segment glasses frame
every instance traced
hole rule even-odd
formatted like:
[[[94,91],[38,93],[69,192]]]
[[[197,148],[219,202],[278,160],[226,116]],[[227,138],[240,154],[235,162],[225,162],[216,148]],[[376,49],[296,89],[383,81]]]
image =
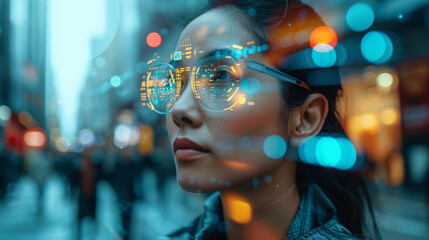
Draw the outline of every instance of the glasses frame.
[[[232,56],[228,55],[222,55],[220,56],[211,56],[203,59],[199,61],[197,65],[190,70],[191,74],[191,82],[192,88],[195,88],[195,75],[199,68],[202,63],[209,60],[213,59],[224,58],[229,58],[235,62],[235,64],[247,69],[274,77],[279,80],[293,84],[302,87],[311,92],[313,92],[310,87],[307,83],[290,75],[270,67],[269,67],[262,63],[253,60],[247,59],[238,59]],[[166,65],[173,69],[176,76],[172,76],[173,81],[177,81],[177,68],[171,64],[167,63],[163,63],[161,64],[157,64],[151,67],[156,67]],[[213,112],[221,112],[229,109],[234,106],[221,110],[210,110],[203,106],[206,104],[201,103],[200,97],[196,96],[194,91],[192,91],[194,96],[202,107],[208,111]],[[161,112],[153,108],[154,111],[160,114],[166,114],[170,113],[176,102],[180,96],[179,96],[171,106],[171,108],[166,112]],[[240,81],[244,78],[241,74]],[[149,78],[146,78],[146,84],[148,80],[149,82]],[[148,96],[148,102],[149,100],[149,94]]]

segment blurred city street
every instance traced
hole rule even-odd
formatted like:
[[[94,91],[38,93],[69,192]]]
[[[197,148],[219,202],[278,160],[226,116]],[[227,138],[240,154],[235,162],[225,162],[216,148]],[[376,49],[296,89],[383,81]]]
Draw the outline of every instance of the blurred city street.
[[[76,239],[76,204],[66,195],[63,184],[57,176],[52,176],[47,183],[44,201],[44,209],[42,214],[38,214],[36,205],[37,195],[35,183],[27,177],[22,177],[16,184],[13,189],[0,205],[0,240],[41,240],[48,239],[67,240]],[[172,180],[169,184],[167,196],[161,200],[157,199],[155,188],[147,189],[147,194],[155,194],[143,201],[136,202],[134,214],[132,218],[131,239],[155,239],[171,232],[182,226],[187,226],[202,209],[202,197],[192,197],[185,193]],[[91,221],[84,221],[82,239],[117,240],[121,238],[118,233],[120,224],[119,211],[116,203],[117,199],[111,187],[105,182],[101,182],[97,194],[97,201],[98,205],[96,215],[98,226],[94,225]],[[182,199],[185,203],[179,203]],[[95,228],[96,234],[92,233]]]
[[[76,230],[76,206],[66,194],[62,183],[59,177],[53,175],[47,183],[44,204],[44,214],[38,214],[36,210],[36,195],[35,184],[27,177],[22,177],[0,206],[0,240],[38,240],[47,239],[68,240],[75,239]],[[149,197],[144,201],[139,201],[135,203],[136,210],[132,221],[132,239],[155,239],[183,226],[189,225],[202,208],[202,197],[193,197],[187,196],[177,187],[175,182],[170,182],[168,189],[167,197],[161,201],[156,197],[156,191],[147,186],[147,192],[154,197]],[[379,206],[375,210],[383,239],[409,240],[407,239],[424,240],[429,234],[429,207],[423,195],[416,196],[412,194],[405,198],[396,191],[381,191]],[[122,238],[118,235],[119,218],[115,203],[117,199],[112,189],[106,182],[101,182],[97,195],[98,200],[97,215],[98,226],[94,226],[91,222],[87,221],[83,229],[83,239],[118,240]],[[187,200],[188,204],[181,204],[177,202],[181,196]],[[96,233],[93,237],[89,228],[96,228]]]

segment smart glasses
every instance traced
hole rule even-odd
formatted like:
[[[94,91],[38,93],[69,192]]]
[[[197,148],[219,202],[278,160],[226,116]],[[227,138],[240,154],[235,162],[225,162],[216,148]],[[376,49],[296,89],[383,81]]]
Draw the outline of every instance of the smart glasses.
[[[194,97],[205,110],[212,112],[217,112],[231,110],[238,104],[244,102],[245,97],[243,91],[239,89],[244,87],[243,72],[245,69],[269,75],[285,82],[288,82],[302,87],[310,91],[311,90],[308,84],[300,80],[282,72],[255,61],[247,59],[238,59],[231,56],[213,56],[202,59],[195,67],[186,67],[176,68],[170,64],[160,64],[150,67],[145,76],[145,84],[147,106],[154,111],[161,114],[165,114],[169,113],[180,96],[183,90],[183,81],[182,77],[186,71],[190,73],[191,84]]]

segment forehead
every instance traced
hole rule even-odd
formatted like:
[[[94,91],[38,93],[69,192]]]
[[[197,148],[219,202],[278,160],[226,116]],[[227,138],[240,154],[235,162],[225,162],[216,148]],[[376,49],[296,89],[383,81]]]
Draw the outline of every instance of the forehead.
[[[250,42],[255,42],[255,38],[242,24],[242,17],[235,12],[233,17],[230,12],[223,9],[213,9],[203,14],[188,24],[181,34],[175,51],[181,51],[184,55],[191,54],[188,58],[182,58],[185,62],[198,60],[198,53],[204,53],[219,49],[229,48],[233,49],[233,46],[244,46]]]

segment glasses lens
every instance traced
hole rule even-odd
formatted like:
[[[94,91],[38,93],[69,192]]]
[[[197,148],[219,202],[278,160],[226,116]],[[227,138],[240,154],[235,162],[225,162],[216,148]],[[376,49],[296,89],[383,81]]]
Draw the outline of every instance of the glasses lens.
[[[231,109],[238,101],[238,93],[240,85],[241,77],[239,73],[239,69],[234,59],[230,58],[214,58],[202,61],[197,68],[193,89],[197,99],[199,99],[201,105],[208,111],[221,111]]]
[[[147,73],[147,81],[146,79],[147,90],[148,104],[151,109],[159,113],[168,113],[171,109],[174,103],[180,95],[180,81],[176,81],[174,74],[174,69],[171,65],[167,64],[162,64],[149,68],[149,71]]]

